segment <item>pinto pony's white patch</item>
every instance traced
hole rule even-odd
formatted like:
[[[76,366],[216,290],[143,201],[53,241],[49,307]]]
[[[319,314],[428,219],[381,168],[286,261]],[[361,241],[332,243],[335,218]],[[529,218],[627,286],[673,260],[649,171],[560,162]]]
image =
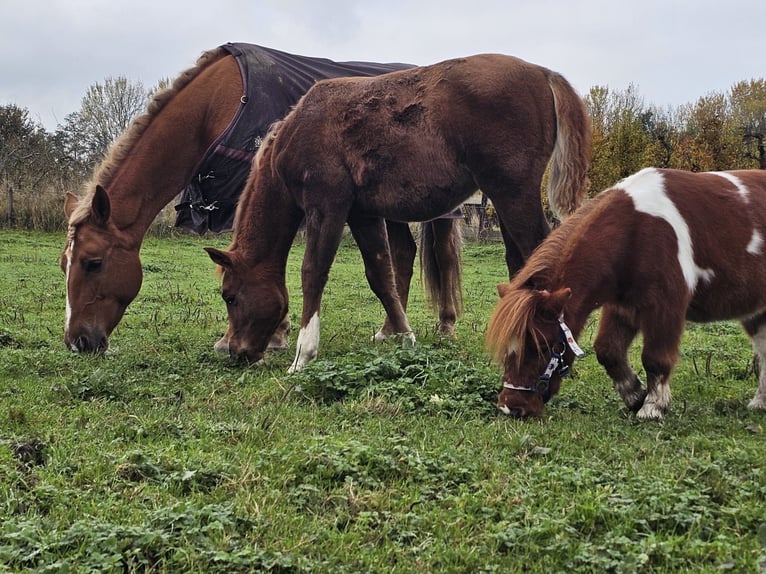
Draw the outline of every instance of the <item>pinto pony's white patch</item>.
[[[678,260],[689,291],[693,292],[700,281],[708,282],[715,276],[712,269],[703,269],[697,266],[694,260],[694,253],[690,231],[686,221],[666,192],[663,175],[656,168],[646,168],[620,182],[614,187],[623,191],[632,199],[636,210],[663,219],[669,223],[674,230],[678,243]]]
[[[709,172],[719,176],[727,180],[733,184],[736,188],[740,196],[745,202],[749,202],[749,191],[739,178],[732,174],[727,172]]]
[[[754,230],[749,243],[746,249],[749,254],[757,256],[763,254],[763,239],[762,235],[758,230]]]
[[[320,332],[320,319],[318,313],[315,313],[306,326],[301,327],[297,341],[296,357],[287,372],[292,373],[299,371],[307,364],[316,358],[318,351]]]

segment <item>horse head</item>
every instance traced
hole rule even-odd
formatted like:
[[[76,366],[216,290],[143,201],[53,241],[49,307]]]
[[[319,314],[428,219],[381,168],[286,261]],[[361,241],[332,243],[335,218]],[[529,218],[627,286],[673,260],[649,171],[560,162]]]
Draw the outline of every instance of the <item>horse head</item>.
[[[230,356],[244,359],[251,363],[257,363],[262,359],[265,351],[269,346],[276,348],[284,346],[275,344],[273,337],[284,338],[289,327],[289,321],[287,317],[288,303],[288,295],[284,280],[269,281],[262,268],[245,263],[235,250],[225,252],[208,246],[205,250],[221,271],[221,295],[226,305],[229,324],[226,335],[215,345],[218,351],[227,351]]]
[[[561,378],[567,374],[573,353],[582,353],[568,334],[569,330],[562,318],[565,303],[571,297],[571,290],[566,288],[551,292],[545,290],[513,289],[507,285],[501,285],[497,287],[501,298],[489,324],[487,338],[488,345],[493,349],[494,357],[504,366],[503,387],[498,397],[498,407],[503,413],[518,418],[524,418],[542,415],[545,403],[559,391]]]
[[[61,267],[66,276],[66,317],[64,340],[67,347],[78,352],[98,353],[107,350],[109,336],[122,317],[127,307],[139,292],[143,280],[138,246],[121,234],[110,218],[110,201],[106,191],[98,185],[91,199],[80,199],[68,192],[65,203],[65,210],[69,223],[67,242],[60,261]]]

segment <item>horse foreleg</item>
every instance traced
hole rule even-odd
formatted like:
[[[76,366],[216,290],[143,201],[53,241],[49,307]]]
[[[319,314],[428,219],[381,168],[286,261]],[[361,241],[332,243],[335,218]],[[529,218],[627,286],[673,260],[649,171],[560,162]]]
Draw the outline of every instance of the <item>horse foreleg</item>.
[[[441,218],[422,224],[421,231],[421,249],[420,254],[421,266],[427,290],[433,303],[438,298],[439,316],[439,332],[450,337],[454,337],[455,323],[462,309],[461,254],[462,243],[461,220],[453,218]]]
[[[506,250],[506,261],[511,279],[524,264],[533,251],[547,236],[550,230],[541,205],[538,185],[511,195],[501,194],[496,197],[490,196],[497,211],[498,219]]]
[[[762,313],[741,323],[751,339],[754,352],[757,357],[759,365],[759,382],[757,390],[755,394],[749,403],[748,408],[754,410],[766,410],[766,314]]]
[[[672,308],[659,313],[649,313],[641,316],[641,328],[644,338],[644,344],[642,354],[642,360],[647,380],[647,394],[643,405],[636,415],[641,419],[663,419],[669,410],[671,395],[669,382],[672,370],[678,358],[680,342],[685,322],[684,314],[676,313]]]
[[[594,348],[598,361],[606,371],[627,407],[634,412],[638,411],[643,405],[646,393],[638,376],[629,364],[628,351],[638,332],[638,326],[634,312],[612,305],[604,305],[602,312],[598,334],[594,343]]]
[[[397,290],[385,222],[382,218],[364,216],[351,213],[348,219],[349,226],[363,258],[367,280],[372,290],[381,302],[387,314],[387,318],[394,334],[401,335],[413,343],[415,339]]]
[[[386,226],[391,259],[393,266],[397,292],[403,309],[406,312],[414,262],[416,254],[416,244],[407,222],[400,222],[386,221]],[[382,341],[396,333],[391,318],[387,315],[382,328],[372,337],[376,341]]]
[[[319,313],[323,291],[326,284],[331,266],[338,249],[342,235],[344,224],[344,219],[317,212],[306,211],[306,246],[302,266],[302,282],[303,304],[299,333],[296,344],[296,352],[295,359],[287,372],[296,372],[317,357],[320,334],[320,322]]]

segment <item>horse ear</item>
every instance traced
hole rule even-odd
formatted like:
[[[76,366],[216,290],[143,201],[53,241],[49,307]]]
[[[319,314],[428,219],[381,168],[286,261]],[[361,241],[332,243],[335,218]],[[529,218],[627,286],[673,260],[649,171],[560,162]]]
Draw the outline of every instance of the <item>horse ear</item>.
[[[207,252],[213,262],[222,267],[227,268],[232,268],[232,260],[230,254],[224,251],[219,250],[215,248],[209,247],[202,248]]]
[[[79,202],[79,200],[77,196],[70,192],[66,192],[64,204],[64,211],[68,221],[70,219],[72,214],[76,208]]]
[[[97,184],[96,190],[93,196],[91,207],[91,215],[95,223],[101,226],[106,225],[110,214],[110,201],[105,189],[101,186]]]
[[[510,285],[509,283],[502,283],[497,285],[497,291],[500,298],[502,298],[507,295],[510,291],[511,290]]]
[[[572,292],[570,288],[563,288],[552,292],[544,291],[540,291],[541,295],[540,301],[538,305],[539,312],[544,316],[554,319],[558,318],[561,314],[567,301],[571,298]]]

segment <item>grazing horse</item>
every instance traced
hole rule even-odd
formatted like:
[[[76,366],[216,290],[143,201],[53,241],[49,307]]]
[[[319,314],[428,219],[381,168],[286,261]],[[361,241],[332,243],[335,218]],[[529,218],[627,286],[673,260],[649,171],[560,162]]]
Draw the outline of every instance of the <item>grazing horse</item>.
[[[228,308],[230,351],[254,362],[260,360],[272,333],[287,312],[288,298],[285,282],[285,260],[301,220],[306,221],[306,249],[302,267],[303,308],[293,372],[315,358],[318,349],[320,300],[346,221],[360,249],[369,284],[382,303],[396,333],[415,340],[393,282],[383,218],[404,221],[427,220],[453,208],[479,188],[494,202],[504,236],[507,268],[512,275],[549,231],[540,200],[540,182],[550,159],[552,163],[548,194],[553,211],[563,217],[575,209],[585,194],[590,145],[590,122],[582,100],[560,74],[510,56],[483,54],[368,78],[344,78],[321,81],[314,85],[285,119],[273,127],[260,149],[238,208],[233,241],[227,252],[207,247],[212,260],[223,269],[222,296]]]
[[[559,391],[561,378],[581,351],[575,342],[592,310],[603,307],[594,349],[599,363],[603,366],[626,405],[642,419],[662,419],[670,408],[670,374],[678,359],[680,342],[686,321],[704,322],[738,319],[749,336],[761,364],[766,364],[766,279],[766,171],[751,170],[703,173],[647,168],[627,178],[588,202],[545,240],[511,282],[497,287],[501,296],[488,326],[487,344],[504,366],[503,385],[497,401],[501,412],[518,417],[539,416],[547,399]],[[639,332],[643,335],[642,363],[646,374],[646,390],[628,362],[628,349]],[[766,411],[766,369],[761,370],[758,389],[748,407]]]
[[[351,75],[371,75],[412,67],[404,64],[382,64],[362,62],[339,62],[296,55],[248,44],[228,44],[202,54],[194,67],[181,74],[168,89],[159,92],[149,104],[147,113],[137,118],[117,141],[92,176],[81,199],[68,193],[65,206],[69,227],[61,266],[66,275],[67,292],[65,344],[74,351],[95,352],[106,350],[110,334],[141,287],[142,273],[139,253],[144,235],[159,211],[183,189],[177,224],[199,233],[230,230],[236,204],[250,170],[252,157],[271,123],[282,117],[317,79]],[[460,307],[459,220],[442,219],[428,224],[436,238],[421,249],[421,257],[435,258],[439,265],[432,273],[424,269],[425,284],[438,292],[441,331],[451,335]],[[407,299],[416,247],[407,223],[391,222],[389,230],[399,292],[404,303]],[[287,320],[269,343],[273,347],[286,347]],[[379,333],[381,337],[393,332],[388,319]],[[218,350],[228,350],[227,336],[215,344]]]

